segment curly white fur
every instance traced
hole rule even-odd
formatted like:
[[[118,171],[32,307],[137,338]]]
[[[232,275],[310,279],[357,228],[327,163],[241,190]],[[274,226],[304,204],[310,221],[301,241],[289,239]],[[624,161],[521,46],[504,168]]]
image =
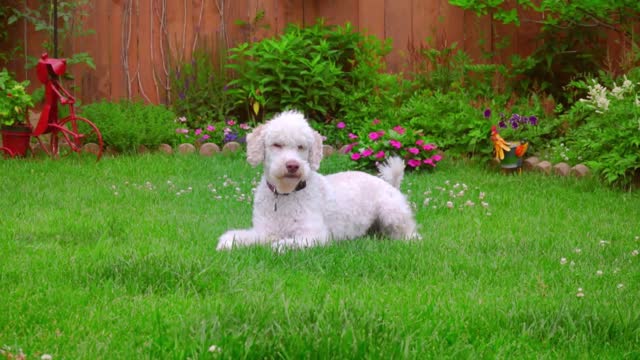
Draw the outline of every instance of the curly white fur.
[[[419,239],[411,209],[405,197],[399,190],[404,173],[404,161],[399,158],[392,158],[379,167],[380,177],[376,177],[363,172],[350,171],[324,176],[316,172],[322,157],[322,137],[310,127],[302,114],[295,111],[288,111],[280,114],[267,123],[256,128],[247,138],[247,160],[253,166],[264,163],[264,174],[256,190],[253,211],[253,228],[244,230],[231,230],[222,235],[218,241],[217,250],[223,250],[260,243],[270,243],[276,251],[288,248],[301,248],[325,244],[331,240],[343,240],[363,236],[374,229],[393,239]]]

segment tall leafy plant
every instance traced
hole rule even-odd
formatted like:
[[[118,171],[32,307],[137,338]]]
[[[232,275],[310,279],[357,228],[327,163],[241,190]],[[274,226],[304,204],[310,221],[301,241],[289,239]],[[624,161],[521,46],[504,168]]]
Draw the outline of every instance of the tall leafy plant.
[[[229,79],[225,66],[226,62],[226,47],[222,46],[223,40],[219,39],[214,42],[202,41],[192,54],[191,59],[183,61],[177,61],[170,74],[171,90],[171,108],[177,115],[186,119],[185,125],[192,129],[201,128],[211,123],[224,121],[231,110],[231,104],[232,98],[229,93],[227,83]],[[212,57],[211,53],[219,54],[217,58]],[[214,50],[214,46],[219,47]]]
[[[344,107],[345,93],[371,84],[367,78],[372,74],[377,74],[383,63],[381,59],[386,49],[372,39],[354,31],[349,23],[342,27],[327,26],[320,22],[314,26],[302,28],[291,24],[282,36],[263,40],[259,42],[242,44],[231,50],[229,69],[233,70],[237,78],[229,83],[229,90],[233,97],[239,117],[261,120],[264,116],[287,108],[297,108],[316,121],[322,121],[334,119],[340,116]]]

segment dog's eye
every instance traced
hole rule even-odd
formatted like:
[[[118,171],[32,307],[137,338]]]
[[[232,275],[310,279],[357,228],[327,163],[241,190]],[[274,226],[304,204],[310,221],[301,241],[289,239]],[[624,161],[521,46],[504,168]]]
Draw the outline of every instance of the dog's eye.
[[[278,143],[274,143],[273,145],[272,143],[272,147],[277,148],[279,149],[283,147],[282,144]]]
[[[305,147],[303,145],[299,145],[297,148],[299,149],[297,150],[304,151],[305,149]]]

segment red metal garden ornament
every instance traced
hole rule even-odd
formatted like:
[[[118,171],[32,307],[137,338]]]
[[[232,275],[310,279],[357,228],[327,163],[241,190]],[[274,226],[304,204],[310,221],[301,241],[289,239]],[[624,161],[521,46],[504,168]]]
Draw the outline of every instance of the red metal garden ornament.
[[[6,130],[3,130],[3,146],[0,151],[9,157],[20,156],[25,156],[30,147],[28,137],[36,137],[41,149],[52,157],[64,156],[74,152],[79,153],[84,150],[83,147],[88,140],[97,144],[87,151],[95,155],[99,161],[103,151],[103,141],[101,133],[95,125],[87,119],[77,115],[74,107],[75,99],[60,83],[59,79],[66,71],[66,59],[50,58],[45,52],[37,64],[37,77],[45,85],[45,93],[44,104],[37,124],[34,129],[31,124],[27,122],[20,131],[11,133],[9,138]],[[59,105],[68,106],[68,115],[63,118],[59,118]],[[39,136],[50,133],[49,144],[44,143]]]

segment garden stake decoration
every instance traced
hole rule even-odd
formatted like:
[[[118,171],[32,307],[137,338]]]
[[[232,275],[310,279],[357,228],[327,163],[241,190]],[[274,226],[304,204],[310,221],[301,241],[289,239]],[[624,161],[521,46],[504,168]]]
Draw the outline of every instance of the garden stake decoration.
[[[494,149],[495,159],[500,162],[501,167],[505,171],[514,170],[521,172],[523,158],[527,151],[530,143],[525,139],[518,141],[506,141],[499,133],[496,125],[492,125],[491,130],[490,138],[494,145]],[[529,125],[533,126],[537,125],[537,117],[533,116],[521,116],[514,113],[508,121],[514,130],[521,129]],[[507,121],[503,114],[501,114],[501,120],[499,123],[500,128],[507,128]],[[487,109],[484,113],[485,118],[491,118],[491,110]]]

